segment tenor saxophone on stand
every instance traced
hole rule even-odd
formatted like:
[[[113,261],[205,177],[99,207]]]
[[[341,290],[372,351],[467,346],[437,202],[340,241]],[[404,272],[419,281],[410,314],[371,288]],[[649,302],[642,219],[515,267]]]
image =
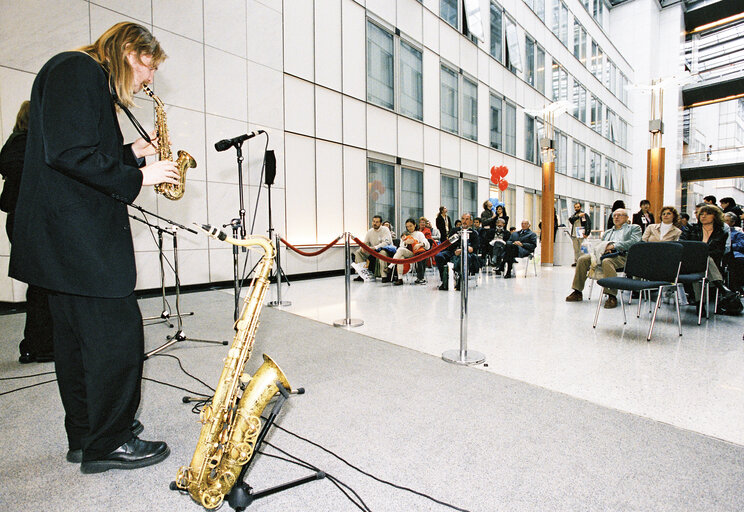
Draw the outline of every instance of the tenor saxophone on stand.
[[[219,507],[236,482],[243,466],[251,459],[261,428],[261,414],[269,402],[279,390],[277,382],[288,390],[292,389],[280,367],[267,355],[263,355],[264,362],[250,379],[244,391],[240,394],[244,368],[251,355],[259,322],[259,317],[268,285],[276,248],[268,238],[261,236],[252,236],[244,240],[238,240],[227,236],[208,226],[202,226],[209,235],[237,246],[263,248],[264,254],[245,298],[242,311],[235,325],[237,331],[224,363],[223,369],[210,404],[205,405],[200,416],[202,426],[196,449],[190,464],[179,469],[175,482],[177,487],[188,491],[191,497],[208,510]]]
[[[178,170],[179,178],[178,184],[162,183],[154,185],[155,191],[170,200],[180,200],[183,196],[185,191],[186,171],[190,168],[198,167],[196,161],[190,154],[183,150],[179,150],[177,154],[176,166]],[[164,105],[160,98],[153,93],[153,91],[143,84],[143,91],[155,101],[156,127],[158,139],[158,154],[160,160],[173,160]]]

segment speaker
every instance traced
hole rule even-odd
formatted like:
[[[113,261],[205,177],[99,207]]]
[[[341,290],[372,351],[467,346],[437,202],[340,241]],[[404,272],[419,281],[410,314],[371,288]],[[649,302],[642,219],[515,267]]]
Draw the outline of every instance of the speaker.
[[[276,159],[275,154],[273,150],[267,150],[265,153],[265,184],[269,186],[273,185],[276,175]]]

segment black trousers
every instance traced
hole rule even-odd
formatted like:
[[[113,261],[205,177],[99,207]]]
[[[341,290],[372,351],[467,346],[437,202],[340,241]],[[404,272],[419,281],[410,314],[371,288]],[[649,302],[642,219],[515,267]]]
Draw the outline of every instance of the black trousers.
[[[70,449],[83,449],[83,460],[90,460],[103,456],[130,440],[132,436],[130,429],[140,402],[140,391],[144,353],[144,338],[141,314],[134,293],[124,298],[107,298],[85,297],[50,291],[49,303],[54,323],[54,352],[59,391],[65,411],[65,425]]]

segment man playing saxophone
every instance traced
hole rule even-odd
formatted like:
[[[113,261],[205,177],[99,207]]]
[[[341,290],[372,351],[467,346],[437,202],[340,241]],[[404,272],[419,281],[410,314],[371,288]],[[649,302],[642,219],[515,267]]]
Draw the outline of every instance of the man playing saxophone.
[[[125,204],[134,201],[144,184],[177,183],[178,177],[173,161],[160,161],[144,166],[144,156],[155,154],[156,146],[141,138],[125,146],[116,115],[116,104],[132,106],[134,94],[151,81],[159,64],[167,57],[159,43],[145,27],[129,22],[114,25],[91,45],[54,56],[41,68],[32,87],[27,150],[16,213],[9,276],[48,290],[54,330],[54,355],[59,390],[65,412],[65,427],[69,444],[68,461],[81,463],[82,473],[143,467],[164,460],[170,452],[166,443],[142,441],[134,434],[143,428],[134,418],[139,403],[144,349],[144,338],[140,311],[133,293],[136,277],[133,243]]]

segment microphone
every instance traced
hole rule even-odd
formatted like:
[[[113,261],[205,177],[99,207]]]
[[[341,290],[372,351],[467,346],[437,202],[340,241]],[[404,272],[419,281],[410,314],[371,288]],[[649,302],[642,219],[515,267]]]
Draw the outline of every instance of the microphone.
[[[221,241],[225,241],[227,238],[227,234],[223,231],[219,229],[208,224],[202,224],[201,227],[204,231],[208,233],[208,235]]]
[[[215,145],[215,149],[219,152],[224,151],[232,147],[258,135],[262,133],[267,133],[263,130],[258,130],[229,139],[225,139],[218,141]]]

